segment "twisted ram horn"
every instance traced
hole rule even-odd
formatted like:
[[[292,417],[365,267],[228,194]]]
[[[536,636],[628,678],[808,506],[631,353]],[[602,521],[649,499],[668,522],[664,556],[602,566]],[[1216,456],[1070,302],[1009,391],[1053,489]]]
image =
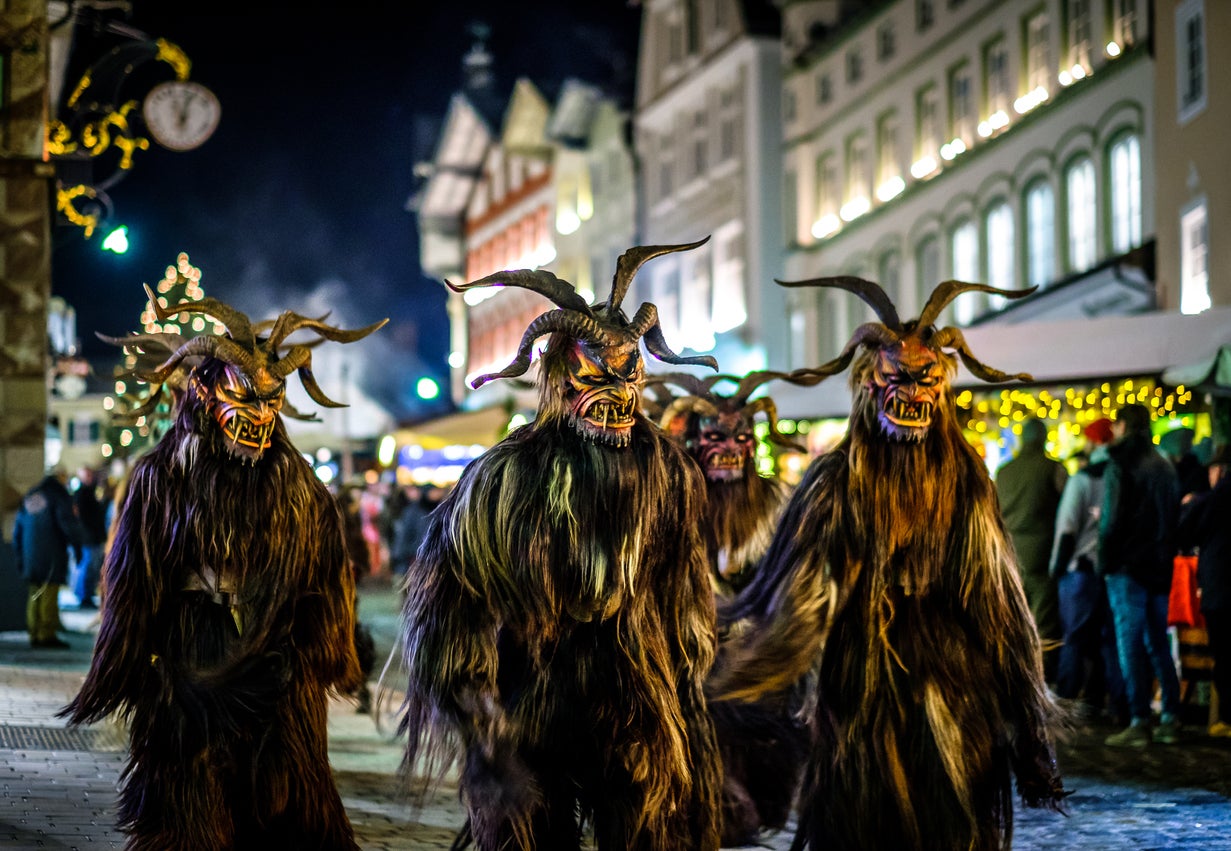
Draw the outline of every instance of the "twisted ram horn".
[[[810,286],[838,288],[844,289],[857,295],[870,306],[885,325],[895,331],[902,331],[902,324],[896,309],[888,295],[880,285],[862,278],[851,276],[821,277],[790,282],[774,279],[779,285],[790,288]]]
[[[211,297],[207,297],[195,302],[185,302],[164,308],[151,288],[146,283],[144,287],[156,316],[161,320],[165,321],[181,313],[200,313],[212,316],[224,325],[233,339],[251,351],[255,345],[255,337],[250,320],[245,314]]]
[[[917,324],[918,329],[933,325],[943,310],[956,296],[969,291],[976,291],[994,294],[1013,299],[1024,297],[1036,291],[1038,286],[1017,290],[1004,290],[986,284],[948,280],[939,284],[933,291],[921,312]]]
[[[533,343],[541,336],[558,331],[567,333],[578,339],[598,343],[613,342],[611,331],[600,324],[596,319],[572,310],[551,310],[539,316],[531,322],[524,333],[514,360],[501,371],[478,376],[471,384],[476,389],[491,380],[519,376],[525,373],[531,364]]]
[[[617,260],[616,271],[613,277],[612,290],[605,304],[605,311],[610,317],[616,314],[639,268],[650,259],[669,253],[695,249],[707,243],[711,237],[707,236],[699,241],[687,244],[646,246],[641,246],[628,249]]]
[[[521,269],[497,272],[466,284],[456,285],[447,280],[444,281],[445,285],[454,292],[462,292],[474,288],[489,286],[512,286],[530,290],[546,297],[562,309],[578,311],[588,316],[593,315],[590,305],[580,296],[572,285],[546,270]]]
[[[705,379],[691,373],[673,372],[646,375],[645,384],[673,384],[683,388],[694,395],[704,395],[709,392],[711,380],[723,376],[711,376]]]
[[[361,328],[348,330],[328,325],[318,320],[298,315],[288,311],[281,315],[265,346],[272,352],[288,336],[296,331],[306,328],[316,333],[323,339],[335,342],[348,343],[360,340],[384,326],[390,320],[386,318]]]
[[[975,358],[971,352],[961,331],[952,327],[946,327],[937,331],[930,342],[938,348],[953,348],[971,373],[982,380],[991,383],[1001,383],[1013,380],[1028,382],[1033,380],[1033,376],[1028,373],[1010,374],[988,366]]]

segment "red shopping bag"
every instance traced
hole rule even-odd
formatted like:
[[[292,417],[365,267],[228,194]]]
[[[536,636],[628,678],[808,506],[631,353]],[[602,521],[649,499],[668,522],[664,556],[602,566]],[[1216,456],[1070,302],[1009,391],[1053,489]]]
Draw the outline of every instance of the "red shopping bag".
[[[1172,581],[1170,590],[1168,620],[1169,626],[1205,628],[1204,619],[1200,612],[1198,592],[1197,572],[1197,555],[1177,555],[1174,560]]]

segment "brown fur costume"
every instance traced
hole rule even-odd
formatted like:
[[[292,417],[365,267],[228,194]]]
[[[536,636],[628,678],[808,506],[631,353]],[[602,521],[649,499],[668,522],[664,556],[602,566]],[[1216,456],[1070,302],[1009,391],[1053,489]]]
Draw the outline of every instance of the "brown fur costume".
[[[258,338],[246,317],[212,298],[158,310],[162,319],[183,312],[207,312],[228,326],[230,337],[204,336],[185,341],[161,367],[141,377],[160,384],[185,362],[194,364],[171,430],[133,468],[105,568],[107,595],[91,669],[80,692],[63,712],[73,724],[93,722],[116,712],[129,723],[129,755],[119,799],[119,827],[129,834],[128,849],[352,849],[357,847],[328,763],[326,728],[329,695],[358,685],[360,674],[353,638],[354,588],[343,545],[341,519],[334,500],[289,441],[279,414],[287,374],[296,368],[315,401],[334,406],[314,383],[306,346],[295,346],[280,360],[277,345],[301,327],[343,343],[361,338],[383,324],[344,332],[287,312],[267,338]],[[122,341],[126,346],[159,345],[136,335]]]
[[[704,521],[713,579],[720,600],[728,598],[748,583],[768,546],[791,491],[785,481],[757,474],[755,423],[758,414],[766,415],[768,440],[783,447],[803,450],[778,431],[776,407],[768,395],[749,401],[753,393],[768,381],[785,378],[795,383],[816,384],[819,377],[797,378],[781,372],[759,371],[741,377],[722,375],[701,377],[682,372],[653,375],[648,384],[680,388],[684,392],[668,401],[658,415],[664,431],[677,437],[705,472],[709,511]],[[764,831],[782,829],[789,817],[808,745],[807,730],[798,715],[802,690],[802,683],[752,702],[718,701],[710,703],[724,769],[722,804],[724,846],[753,845]],[[719,647],[719,661],[730,644],[725,638]],[[735,384],[734,390],[717,391],[723,383]]]
[[[954,349],[976,376],[993,382],[1017,378],[987,367],[971,356],[959,331],[931,325],[955,295],[971,288],[1012,297],[1029,293],[947,281],[936,290],[918,320],[902,324],[883,290],[864,280],[838,277],[800,283],[850,288],[874,306],[883,322],[862,325],[838,359],[814,371],[819,376],[841,371],[854,359],[851,382],[856,397],[847,435],[835,449],[815,461],[793,495],[760,573],[727,615],[756,618],[761,624],[729,667],[714,676],[716,690],[729,697],[751,697],[785,686],[816,665],[818,680],[812,697],[815,743],[801,794],[796,848],[833,849],[907,848],[997,849],[1011,846],[1013,774],[1025,805],[1058,808],[1063,794],[1047,729],[1055,711],[1044,687],[1038,637],[1023,593],[987,470],[959,429],[950,379],[955,371]]]
[[[639,264],[659,254],[693,246],[634,248],[621,257],[611,297],[593,308],[548,272],[501,272],[469,285],[518,285],[544,293],[562,308],[542,315],[526,331],[517,359],[499,377],[525,373],[535,338],[552,334],[541,360],[541,407],[534,423],[516,430],[468,467],[454,490],[431,516],[427,536],[407,577],[404,658],[409,671],[407,770],[418,770],[421,756],[440,769],[461,745],[461,790],[469,820],[455,847],[474,842],[481,849],[577,849],[588,826],[602,851],[717,849],[720,766],[702,691],[715,646],[715,610],[698,518],[704,509],[704,486],[697,466],[637,410],[642,374],[639,337],[654,355],[674,363],[711,363],[712,359],[678,359],[663,343],[654,307],[645,303],[630,322],[618,305]]]

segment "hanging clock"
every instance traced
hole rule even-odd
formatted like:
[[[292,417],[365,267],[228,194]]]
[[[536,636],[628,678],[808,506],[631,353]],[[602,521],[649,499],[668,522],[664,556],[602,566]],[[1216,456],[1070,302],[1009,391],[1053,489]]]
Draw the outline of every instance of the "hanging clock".
[[[196,148],[210,137],[219,123],[221,108],[217,97],[207,88],[197,83],[188,81],[169,81],[154,87],[145,98],[143,106],[143,117],[152,136],[162,146],[174,151],[184,151]]]

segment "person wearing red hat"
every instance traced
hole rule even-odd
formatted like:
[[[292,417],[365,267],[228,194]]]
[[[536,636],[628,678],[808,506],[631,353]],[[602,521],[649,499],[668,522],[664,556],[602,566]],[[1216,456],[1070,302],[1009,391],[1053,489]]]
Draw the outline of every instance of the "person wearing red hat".
[[[1111,419],[1099,418],[1083,428],[1088,464],[1067,480],[1057,512],[1055,536],[1049,573],[1057,582],[1063,638],[1059,654],[1055,691],[1059,698],[1080,700],[1078,716],[1084,720],[1111,719],[1127,723],[1127,706],[1104,581],[1097,569],[1099,516],[1103,498],[1103,479],[1108,460],[1108,446],[1113,438]]]

